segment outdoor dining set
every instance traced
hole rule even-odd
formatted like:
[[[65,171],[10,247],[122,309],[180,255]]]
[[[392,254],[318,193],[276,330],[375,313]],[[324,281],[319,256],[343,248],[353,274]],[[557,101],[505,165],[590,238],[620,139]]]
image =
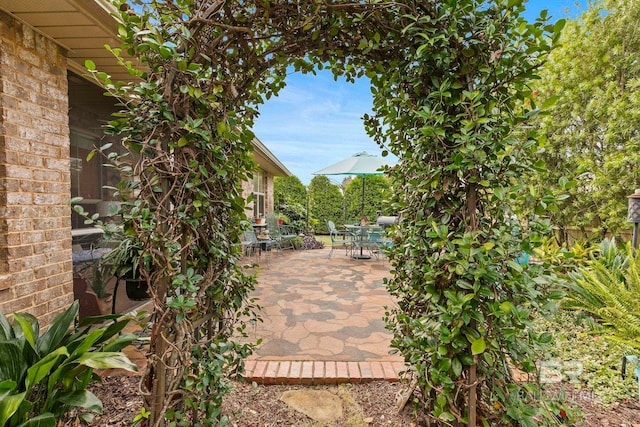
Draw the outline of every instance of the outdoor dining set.
[[[345,249],[345,254],[350,256],[354,259],[370,259],[374,257],[377,259],[384,254],[384,250],[391,246],[391,242],[387,237],[384,229],[385,223],[368,224],[368,221],[363,221],[358,224],[344,224],[344,231],[338,230],[333,221],[327,221],[327,226],[329,230],[331,241],[331,249],[328,256],[331,257],[334,249],[339,248]]]
[[[269,260],[269,256],[272,250],[297,249],[298,234],[296,233],[287,226],[279,224],[276,217],[269,215],[264,223],[256,224],[254,223],[251,228],[245,230],[241,240],[244,254],[257,257],[258,261],[264,252],[267,257],[267,263]]]

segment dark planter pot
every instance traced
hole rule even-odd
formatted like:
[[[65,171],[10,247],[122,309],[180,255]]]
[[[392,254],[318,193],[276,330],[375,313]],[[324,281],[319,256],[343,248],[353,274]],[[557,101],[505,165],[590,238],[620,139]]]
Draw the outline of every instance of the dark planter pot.
[[[111,314],[112,308],[113,295],[110,294],[100,299],[88,286],[85,279],[75,277],[73,281],[74,299],[79,300],[79,318],[82,319],[91,316],[98,316]]]
[[[146,280],[137,278],[127,278],[125,280],[127,297],[131,300],[138,301],[149,299],[150,295],[148,291],[148,286]]]

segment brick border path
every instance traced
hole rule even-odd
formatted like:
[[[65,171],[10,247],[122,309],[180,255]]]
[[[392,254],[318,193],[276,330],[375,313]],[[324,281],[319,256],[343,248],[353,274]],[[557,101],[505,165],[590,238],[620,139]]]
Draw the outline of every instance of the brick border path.
[[[244,377],[245,381],[268,385],[279,384],[303,384],[308,385],[369,382],[380,380],[395,382],[400,379],[400,372],[405,369],[403,362],[377,361],[355,362],[333,361],[293,361],[271,360],[247,360],[245,366],[246,371]]]

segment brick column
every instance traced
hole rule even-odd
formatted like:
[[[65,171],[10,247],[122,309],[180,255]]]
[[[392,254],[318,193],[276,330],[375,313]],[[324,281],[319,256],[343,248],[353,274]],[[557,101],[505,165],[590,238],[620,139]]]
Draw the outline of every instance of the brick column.
[[[29,312],[38,317],[43,325],[48,325],[53,317],[68,307],[73,300],[70,221],[70,183],[67,70],[65,53],[53,42],[37,33],[31,28],[0,11],[0,282],[0,311],[6,315],[15,312]]]

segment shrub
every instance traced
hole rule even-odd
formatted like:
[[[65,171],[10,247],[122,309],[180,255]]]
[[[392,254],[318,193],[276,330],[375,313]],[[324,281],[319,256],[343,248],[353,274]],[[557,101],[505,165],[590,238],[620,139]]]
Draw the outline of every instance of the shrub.
[[[570,279],[567,285],[568,291],[568,298],[565,304],[567,308],[584,311],[591,314],[596,320],[604,326],[601,332],[604,338],[617,342],[636,350],[640,350],[640,308],[638,304],[638,296],[640,292],[640,259],[636,257],[630,243],[618,248],[614,240],[605,239],[601,244],[599,250],[587,261],[586,265],[570,275]]]
[[[96,413],[102,412],[102,402],[86,388],[97,377],[93,370],[115,368],[137,371],[136,366],[120,351],[136,339],[135,335],[118,335],[130,320],[117,316],[108,316],[84,319],[79,329],[71,328],[78,314],[78,300],[74,302],[68,309],[56,317],[47,331],[39,337],[40,327],[36,318],[28,313],[14,313],[12,325],[0,312],[0,427],[53,426],[73,410],[81,408]],[[114,319],[116,323],[92,329],[90,324],[107,319]],[[77,416],[86,421],[90,421],[92,414],[86,413]]]
[[[544,362],[547,367],[552,366],[552,373],[559,373],[562,377],[546,381],[552,383],[562,380],[569,380],[575,388],[579,390],[578,398],[589,398],[597,395],[597,402],[607,405],[626,399],[637,397],[637,381],[631,374],[623,381],[620,374],[621,357],[625,352],[625,348],[617,343],[611,342],[602,338],[600,328],[594,324],[592,317],[588,314],[583,312],[574,312],[567,310],[560,310],[553,315],[548,317],[538,316],[534,322],[534,332],[538,334],[547,333],[553,337],[553,344],[545,354]]]

